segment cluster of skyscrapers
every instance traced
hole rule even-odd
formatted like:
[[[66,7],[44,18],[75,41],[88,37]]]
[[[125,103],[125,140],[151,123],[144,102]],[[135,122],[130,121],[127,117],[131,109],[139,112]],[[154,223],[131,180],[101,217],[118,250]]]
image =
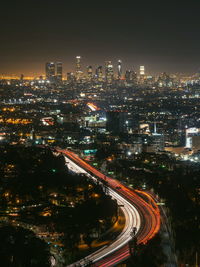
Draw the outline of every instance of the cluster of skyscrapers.
[[[70,81],[80,81],[84,79],[86,79],[90,82],[94,80],[98,82],[102,82],[104,81],[108,84],[112,84],[112,83],[114,79],[119,80],[125,79],[128,82],[132,82],[136,81],[137,77],[136,71],[132,70],[126,70],[124,75],[123,72],[122,65],[122,61],[118,59],[117,66],[117,71],[116,76],[114,72],[114,67],[111,61],[106,61],[105,64],[105,73],[103,70],[103,66],[98,66],[95,71],[93,70],[92,66],[88,66],[87,69],[86,74],[85,76],[82,67],[81,56],[76,56],[75,72],[71,72],[67,73],[67,80]],[[51,82],[61,82],[63,78],[63,69],[61,61],[56,63],[52,62],[48,62],[47,64],[46,62],[46,79],[50,81]],[[145,76],[145,70],[144,66],[140,66],[140,75],[141,77]]]
[[[46,79],[47,79],[51,82],[61,82],[63,78],[63,69],[62,62],[56,62],[58,63],[51,62],[47,62],[46,65]]]

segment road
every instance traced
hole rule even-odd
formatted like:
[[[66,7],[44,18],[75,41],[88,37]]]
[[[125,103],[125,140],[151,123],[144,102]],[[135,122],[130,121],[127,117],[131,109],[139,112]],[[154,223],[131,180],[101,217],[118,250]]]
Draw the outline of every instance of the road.
[[[57,152],[62,153],[65,157],[69,168],[75,172],[84,173],[92,179],[101,181],[105,183],[106,181],[109,193],[113,198],[117,200],[118,204],[123,206],[122,209],[124,213],[126,222],[122,233],[118,236],[116,240],[109,245],[104,247],[90,255],[86,258],[70,265],[68,267],[82,266],[86,266],[87,262],[93,262],[92,266],[101,267],[105,267],[114,266],[119,263],[125,260],[130,256],[128,242],[132,239],[131,234],[134,227],[136,227],[137,231],[136,235],[138,244],[146,243],[157,234],[160,228],[160,212],[158,207],[154,199],[149,195],[148,196],[147,200],[145,200],[137,193],[123,184],[116,180],[112,178],[106,176],[91,166],[81,159],[74,153],[70,151],[61,149],[57,149]]]
[[[166,214],[166,209],[165,205],[161,205],[160,207],[161,221],[161,227],[160,231],[162,239],[162,241],[161,246],[163,247],[163,251],[167,257],[167,262],[165,263],[165,267],[176,267],[178,266],[177,261],[177,257],[175,253],[175,247],[171,225],[169,218]],[[148,193],[153,197],[151,198],[157,199],[160,203],[161,201],[158,196],[156,196],[151,192]],[[141,193],[144,194],[144,192]]]

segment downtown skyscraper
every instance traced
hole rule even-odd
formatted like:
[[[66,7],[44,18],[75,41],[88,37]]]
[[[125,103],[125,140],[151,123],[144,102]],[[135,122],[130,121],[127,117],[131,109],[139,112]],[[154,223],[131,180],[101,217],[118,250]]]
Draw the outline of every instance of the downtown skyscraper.
[[[47,79],[52,82],[55,78],[55,63],[53,62],[47,62],[46,65],[46,79]]]
[[[46,65],[46,79],[50,81],[51,83],[60,82],[62,81],[63,71],[62,62],[56,62],[58,63],[52,62],[47,62]]]
[[[118,74],[117,72],[117,78],[120,80],[122,77],[122,61],[120,60],[118,60],[117,70]]]
[[[63,69],[62,62],[57,62],[56,65],[56,77],[58,82],[61,82],[63,77]]]
[[[76,56],[76,79],[79,80],[80,80],[82,76],[81,63],[81,56]]]
[[[113,66],[111,61],[106,61],[105,64],[106,65],[105,74],[106,82],[109,84],[111,84],[113,80],[114,77]]]

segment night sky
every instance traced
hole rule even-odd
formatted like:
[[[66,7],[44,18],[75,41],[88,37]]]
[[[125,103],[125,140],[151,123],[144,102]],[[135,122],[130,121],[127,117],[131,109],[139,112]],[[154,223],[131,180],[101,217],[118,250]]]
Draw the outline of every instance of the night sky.
[[[74,70],[74,57],[80,54],[83,58],[84,67],[88,65],[104,65],[104,60],[112,60],[114,65],[119,58],[123,60],[123,69],[132,68],[138,70],[138,65],[145,65],[148,73],[156,73],[166,71],[170,73],[175,72],[196,73],[200,68],[200,0],[191,0],[186,3],[182,1],[122,1],[119,5],[116,1],[111,4],[111,0],[103,1],[74,1],[72,5],[69,0],[44,0],[26,1],[9,0],[1,2],[0,17],[0,74],[22,73],[29,75],[44,73],[44,64],[48,61],[63,61],[65,72]]]

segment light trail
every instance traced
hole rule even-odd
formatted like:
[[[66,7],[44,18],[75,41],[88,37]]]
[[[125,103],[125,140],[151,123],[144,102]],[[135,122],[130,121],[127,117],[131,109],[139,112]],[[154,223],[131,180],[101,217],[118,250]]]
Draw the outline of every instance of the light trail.
[[[117,240],[108,246],[103,248],[103,250],[101,249],[88,256],[87,259],[93,262],[96,262],[100,260],[110,254],[116,251],[125,245],[126,245],[129,240],[131,240],[131,232],[135,226],[138,230],[140,227],[141,222],[140,220],[140,216],[135,207],[132,205],[125,199],[112,189],[110,188],[108,193],[115,199],[117,200],[118,205],[120,205],[125,217],[125,226],[122,231],[120,235],[118,236]],[[66,161],[69,169],[75,172],[79,173],[83,173],[90,177],[92,179],[96,181],[97,179],[91,175],[89,174],[82,168],[76,164],[71,160],[67,157]],[[78,265],[76,264],[84,265],[84,260],[79,261],[68,266],[70,267]]]
[[[116,199],[119,205],[123,205],[122,209],[124,213],[126,222],[123,231],[111,245],[101,248],[103,249],[98,250],[84,259],[70,265],[69,267],[81,266],[85,266],[85,259],[93,262],[93,266],[100,267],[105,267],[114,266],[119,263],[127,259],[130,255],[128,243],[131,239],[131,233],[134,227],[136,227],[137,231],[136,235],[138,244],[144,243],[145,244],[157,234],[160,228],[160,212],[158,207],[155,201],[152,196],[147,193],[145,195],[149,201],[147,202],[140,196],[132,190],[122,184],[118,181],[112,178],[106,176],[91,166],[81,159],[74,153],[67,150],[57,149],[57,152],[64,154],[67,159],[68,164],[69,168],[75,172],[84,173],[89,177],[95,180],[99,180],[106,181],[109,188],[109,192],[112,197]]]

